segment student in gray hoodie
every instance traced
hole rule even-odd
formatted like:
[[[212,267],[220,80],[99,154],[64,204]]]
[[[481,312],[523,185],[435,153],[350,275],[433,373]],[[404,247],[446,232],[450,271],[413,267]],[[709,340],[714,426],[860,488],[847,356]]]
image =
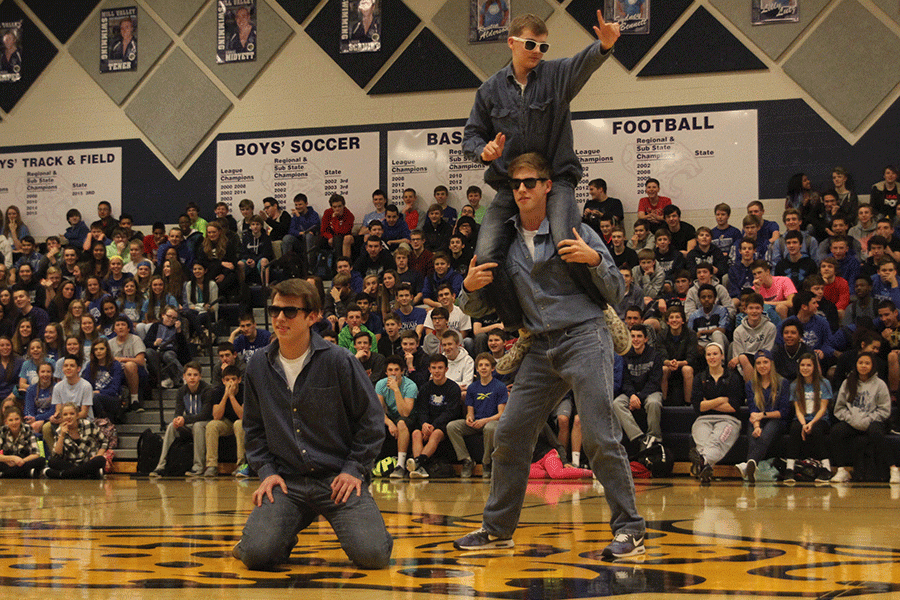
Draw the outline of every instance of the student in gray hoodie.
[[[745,307],[746,316],[734,331],[731,349],[733,358],[728,363],[728,368],[733,369],[739,366],[746,382],[750,381],[754,368],[753,363],[755,354],[760,350],[773,351],[776,337],[777,329],[764,312],[764,300],[760,294],[754,293],[747,296]]]
[[[696,281],[688,291],[684,304],[685,313],[689,315],[700,307],[699,297],[699,289],[701,285],[708,284],[712,285],[715,289],[716,293],[716,300],[715,304],[723,306],[728,312],[729,318],[733,322],[736,311],[732,300],[725,286],[721,285],[717,278],[713,277],[713,266],[709,263],[699,263],[696,268]]]
[[[856,445],[856,439],[866,435],[868,444],[873,448],[876,461],[887,459],[885,437],[891,402],[887,384],[877,376],[874,357],[872,353],[862,352],[857,359],[856,368],[841,385],[834,408],[834,415],[837,421],[830,433],[830,440],[834,461],[839,468],[830,481],[839,483],[849,481],[851,476],[846,467],[851,463],[851,445]]]

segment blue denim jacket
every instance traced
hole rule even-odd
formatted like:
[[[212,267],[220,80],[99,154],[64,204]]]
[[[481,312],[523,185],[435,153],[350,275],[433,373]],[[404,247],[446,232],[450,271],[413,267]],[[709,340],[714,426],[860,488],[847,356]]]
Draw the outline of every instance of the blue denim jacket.
[[[549,222],[545,217],[535,237],[535,261],[531,256],[519,231],[519,215],[515,215],[508,222],[514,222],[517,232],[507,259],[503,266],[513,283],[523,309],[525,326],[531,333],[538,334],[563,329],[602,317],[602,311],[575,282],[569,274],[567,265],[560,257],[550,235]],[[600,265],[590,269],[593,281],[610,304],[614,305],[621,301],[625,288],[624,279],[616,267],[606,245],[589,226],[582,224],[578,233],[601,256]],[[463,287],[457,302],[462,309],[473,318],[482,316],[490,311],[480,291],[468,292]]]
[[[344,472],[365,481],[384,440],[384,413],[373,387],[359,359],[311,331],[310,354],[292,390],[288,386],[284,370],[278,358],[279,344],[277,340],[250,358],[243,381],[245,393],[243,425],[246,436],[246,455],[249,463],[259,474],[261,481],[272,474],[318,476]]]
[[[523,94],[515,78],[511,64],[500,70],[480,86],[464,132],[462,147],[465,157],[482,163],[480,156],[485,146],[501,131],[507,137],[502,157],[491,162],[485,174],[485,182],[495,188],[506,184],[507,176],[506,166],[514,158],[527,152],[536,152],[544,156],[551,166],[551,176],[553,180],[564,179],[576,185],[582,176],[582,167],[574,151],[570,103],[592,75],[610,55],[612,51],[603,52],[601,42],[597,41],[570,58],[541,62],[528,74],[528,81]]]

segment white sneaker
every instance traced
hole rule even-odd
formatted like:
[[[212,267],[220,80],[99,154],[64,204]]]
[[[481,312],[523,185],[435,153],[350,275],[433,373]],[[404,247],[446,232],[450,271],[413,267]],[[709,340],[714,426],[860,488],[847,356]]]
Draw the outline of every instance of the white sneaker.
[[[165,389],[171,389],[174,387],[174,383],[172,379],[170,378],[166,378],[160,382],[161,387]]]
[[[738,463],[735,465],[736,467],[739,471],[743,480],[747,478],[746,471],[746,464],[748,463],[741,462],[743,463]]]
[[[835,483],[845,483],[850,481],[851,476],[848,470],[844,467],[839,467],[835,475],[831,478],[830,482]]]
[[[889,483],[895,484],[900,483],[900,469],[896,465],[890,467],[890,478]]]

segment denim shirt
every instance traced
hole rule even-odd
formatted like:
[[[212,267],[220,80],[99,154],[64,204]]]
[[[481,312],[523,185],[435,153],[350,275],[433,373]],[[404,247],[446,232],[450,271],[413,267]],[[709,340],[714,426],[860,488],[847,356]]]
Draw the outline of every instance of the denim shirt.
[[[279,341],[275,341],[262,351],[256,352],[249,361],[244,379],[244,408],[243,425],[246,437],[246,457],[262,481],[270,475],[319,477],[343,472],[365,481],[381,448],[384,438],[384,413],[373,386],[359,360],[345,350],[327,342],[311,331],[310,354],[292,389],[288,385],[285,372],[279,360]]]
[[[515,223],[517,234],[503,267],[513,283],[522,306],[525,325],[530,332],[537,334],[563,329],[602,317],[602,311],[569,275],[567,265],[560,257],[550,234],[549,221],[545,218],[542,222],[534,239],[536,257],[533,261],[519,230],[519,215],[515,215],[507,223]],[[600,265],[590,268],[593,281],[610,304],[614,305],[621,301],[625,289],[624,280],[617,268],[605,244],[589,226],[581,224],[579,234],[601,257]],[[482,316],[490,311],[481,291],[469,292],[463,288],[456,303],[468,314],[474,318]]]
[[[530,73],[523,93],[517,81],[511,64],[497,72],[480,87],[464,131],[462,150],[468,159],[482,162],[481,154],[486,144],[500,132],[506,135],[506,143],[501,157],[491,162],[485,174],[485,182],[495,188],[506,184],[508,163],[517,156],[530,152],[538,152],[551,164],[551,179],[566,179],[575,186],[582,176],[582,168],[574,150],[570,103],[592,75],[610,55],[611,51],[604,52],[598,40],[571,58],[540,62]]]

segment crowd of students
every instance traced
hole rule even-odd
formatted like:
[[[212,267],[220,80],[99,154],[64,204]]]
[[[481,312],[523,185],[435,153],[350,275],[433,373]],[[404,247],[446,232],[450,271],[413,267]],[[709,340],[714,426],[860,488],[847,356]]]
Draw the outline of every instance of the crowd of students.
[[[68,211],[68,230],[37,245],[15,207],[8,207],[0,246],[0,394],[12,407],[0,435],[22,460],[0,459],[0,470],[23,473],[32,439],[44,439],[55,452],[58,440],[94,439],[89,448],[63,443],[71,467],[85,464],[105,451],[104,440],[79,423],[98,417],[120,422],[126,410],[141,410],[141,385],[178,389],[175,419],[166,432],[167,447],[181,434],[194,437],[193,475],[218,475],[218,437],[233,434],[238,442],[238,477],[251,474],[243,455],[241,368],[248,356],[271,341],[249,313],[219,351],[212,382],[203,382],[195,358],[197,343],[210,336],[219,299],[247,300],[248,286],[300,275],[317,286],[325,308],[315,330],[353,353],[363,363],[385,407],[386,453],[398,455],[392,477],[427,477],[429,462],[446,439],[469,477],[474,467],[463,437],[479,434],[484,438],[483,473],[490,475],[491,434],[508,398],[515,370],[494,369],[512,342],[496,314],[473,322],[456,304],[484,214],[480,189],[473,185],[460,212],[448,205],[448,188],[439,185],[427,210],[420,212],[417,192],[407,188],[400,206],[391,205],[380,189],[372,194],[373,209],[358,224],[342,196],[332,195],[321,217],[300,193],[290,214],[269,197],[258,214],[250,199],[240,201],[241,220],[234,220],[224,202],[216,205],[215,218],[207,222],[190,203],[174,228],[156,222],[147,237],[136,231],[128,214],[115,221],[104,201],[89,228],[77,210]],[[626,282],[626,298],[616,309],[631,331],[632,349],[616,362],[615,411],[632,455],[661,441],[661,406],[692,403],[696,410],[692,472],[706,481],[742,431],[739,410],[749,408],[750,452],[738,468],[751,481],[759,461],[779,451],[788,462],[787,480],[796,461],[810,457],[822,462],[821,478],[844,481],[860,455],[878,463],[875,472],[900,482],[900,472],[883,439],[896,425],[896,396],[900,383],[900,292],[896,265],[900,258],[897,171],[891,166],[861,205],[842,169],[835,169],[831,188],[818,194],[803,174],[791,179],[781,226],[766,219],[761,201],[750,202],[740,230],[730,224],[731,206],[715,206],[715,226],[692,227],[651,178],[631,236],[623,228],[622,202],[608,196],[604,180],[591,180],[583,219],[601,234]],[[549,417],[553,427],[542,448],[568,464],[569,476],[580,476],[580,422],[569,397]],[[638,410],[646,413],[646,433],[633,417]],[[75,406],[75,420],[66,421],[66,404]],[[785,449],[777,443],[784,432],[792,439]],[[46,466],[35,464],[24,471],[37,475]],[[155,474],[166,473],[165,451]],[[47,473],[69,473],[59,463]]]
[[[623,358],[623,382],[614,406],[632,452],[660,441],[660,405],[693,404],[697,415],[693,428],[692,473],[704,481],[711,480],[714,466],[730,451],[744,427],[738,416],[746,406],[749,452],[738,466],[744,478],[753,481],[758,463],[774,455],[787,461],[783,479],[793,481],[798,460],[819,460],[816,480],[841,482],[855,479],[900,481],[898,460],[884,436],[898,429],[897,393],[900,386],[900,287],[896,278],[900,254],[897,169],[891,166],[884,170],[884,180],[872,186],[869,203],[860,203],[843,169],[835,168],[828,188],[817,193],[804,173],[792,177],[780,224],[766,219],[762,202],[749,202],[739,228],[731,225],[732,208],[723,202],[715,207],[715,225],[695,227],[681,220],[681,209],[659,194],[659,182],[649,179],[630,240],[614,216],[586,208],[586,216],[594,220],[626,282],[626,297],[616,310],[631,330],[633,348]],[[648,431],[643,433],[632,416],[635,411],[645,411]],[[780,442],[786,433],[790,441],[783,448]]]

